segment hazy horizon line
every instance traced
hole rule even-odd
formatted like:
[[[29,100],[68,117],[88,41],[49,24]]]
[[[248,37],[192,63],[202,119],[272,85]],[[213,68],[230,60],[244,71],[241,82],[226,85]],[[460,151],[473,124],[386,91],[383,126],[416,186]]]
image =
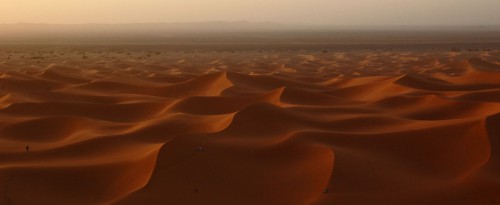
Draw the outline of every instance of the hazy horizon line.
[[[351,27],[377,27],[381,26],[384,27],[393,26],[397,27],[416,26],[447,26],[468,27],[475,26],[473,27],[490,26],[500,26],[500,23],[494,24],[325,24],[303,23],[286,23],[271,21],[252,21],[242,20],[232,21],[214,20],[212,21],[175,21],[169,22],[165,21],[159,22],[123,22],[117,23],[97,22],[75,23],[57,23],[35,22],[27,22],[5,23],[0,23],[0,25],[62,25],[60,26],[69,25],[141,25],[164,24],[189,24],[228,23],[234,23],[257,24],[271,24],[285,26],[328,26]]]

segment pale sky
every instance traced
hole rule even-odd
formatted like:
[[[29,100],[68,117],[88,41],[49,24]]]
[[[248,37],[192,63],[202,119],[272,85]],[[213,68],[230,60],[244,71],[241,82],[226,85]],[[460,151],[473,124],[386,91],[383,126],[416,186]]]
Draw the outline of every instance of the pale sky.
[[[265,21],[292,24],[320,24],[343,25],[441,25],[445,24],[458,25],[477,25],[500,24],[500,0],[0,0],[0,23],[46,23],[69,24],[92,23],[138,23],[173,22],[228,21],[247,21],[256,22]]]

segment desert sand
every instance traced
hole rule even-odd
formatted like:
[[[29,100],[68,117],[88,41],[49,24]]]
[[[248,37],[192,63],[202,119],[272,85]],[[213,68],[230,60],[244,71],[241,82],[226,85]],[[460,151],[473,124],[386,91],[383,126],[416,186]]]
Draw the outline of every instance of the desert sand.
[[[500,50],[380,51],[333,51],[311,50],[285,51],[170,51],[139,49],[76,49],[55,47],[43,49],[5,49],[0,51],[0,204],[152,204],[274,204],[385,204],[500,204]]]

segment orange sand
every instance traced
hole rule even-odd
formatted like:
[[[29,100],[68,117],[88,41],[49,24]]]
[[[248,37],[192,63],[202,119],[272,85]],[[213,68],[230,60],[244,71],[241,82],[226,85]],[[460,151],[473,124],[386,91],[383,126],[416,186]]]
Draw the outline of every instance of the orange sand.
[[[395,204],[500,204],[500,71],[500,51],[428,52],[285,52],[166,52],[51,49],[38,51],[22,50],[0,52],[0,204],[252,204]]]

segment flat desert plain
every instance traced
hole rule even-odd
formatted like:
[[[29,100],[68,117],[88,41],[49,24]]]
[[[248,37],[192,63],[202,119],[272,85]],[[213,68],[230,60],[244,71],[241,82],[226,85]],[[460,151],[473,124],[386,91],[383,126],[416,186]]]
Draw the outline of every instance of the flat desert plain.
[[[53,47],[34,49],[13,48],[0,50],[0,204],[67,204],[159,204],[274,204],[382,204],[386,205],[417,204],[500,204],[500,51],[493,49],[365,50],[347,51],[313,50],[216,51],[109,48]]]

